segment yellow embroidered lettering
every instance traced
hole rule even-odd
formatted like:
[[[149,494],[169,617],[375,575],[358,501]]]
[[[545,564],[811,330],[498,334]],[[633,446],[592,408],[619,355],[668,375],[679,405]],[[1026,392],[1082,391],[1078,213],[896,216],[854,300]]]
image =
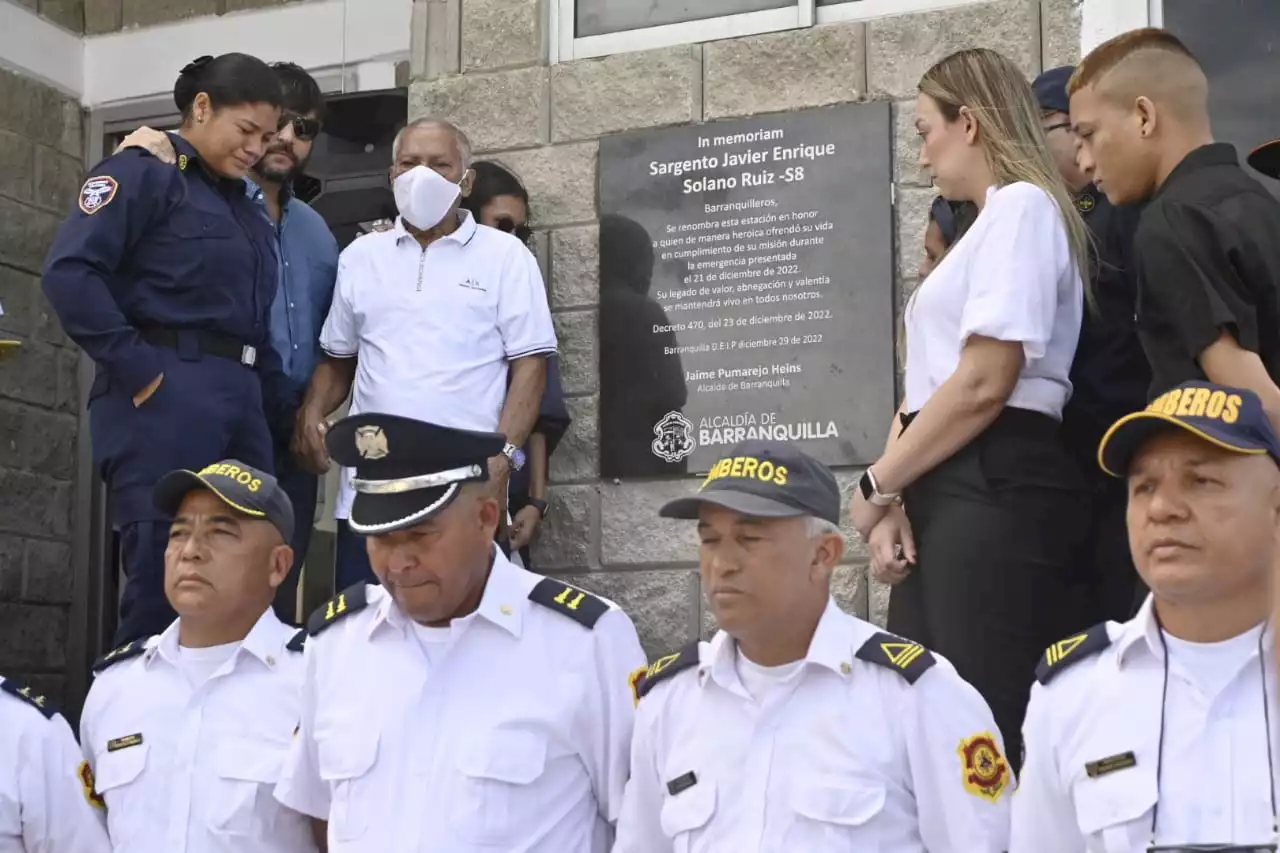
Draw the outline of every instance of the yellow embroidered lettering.
[[[1175,389],[1169,392],[1165,400],[1163,411],[1165,415],[1173,416],[1177,409],[1181,394],[1181,389]]]
[[[746,457],[734,457],[730,470],[729,476],[736,478],[741,477],[743,473],[744,462],[746,461]]]
[[[781,486],[786,485],[788,478],[788,469],[784,466],[777,466],[773,480],[776,485]]]
[[[1175,413],[1179,417],[1189,416],[1191,414],[1192,406],[1196,398],[1196,394],[1190,389],[1185,389],[1186,393],[1182,393],[1180,401]]]
[[[1226,395],[1224,391],[1216,390],[1212,392],[1207,404],[1205,413],[1207,417],[1215,419],[1219,418],[1226,403]]]
[[[773,479],[775,471],[775,466],[772,462],[765,460],[760,463],[757,470],[757,479],[763,482],[767,482]]]
[[[759,465],[759,460],[752,457],[746,457],[742,469],[742,476],[745,478],[751,478],[755,476],[755,473]]]
[[[1222,413],[1222,419],[1224,423],[1233,424],[1238,420],[1240,407],[1244,403],[1240,395],[1232,394],[1226,397],[1225,406]]]
[[[1206,406],[1210,397],[1210,393],[1209,389],[1200,388],[1195,390],[1194,401],[1191,407],[1190,415],[1194,417],[1204,417]]]
[[[260,490],[262,483],[261,478],[253,478],[251,482],[248,485],[249,490],[252,492],[256,492]]]

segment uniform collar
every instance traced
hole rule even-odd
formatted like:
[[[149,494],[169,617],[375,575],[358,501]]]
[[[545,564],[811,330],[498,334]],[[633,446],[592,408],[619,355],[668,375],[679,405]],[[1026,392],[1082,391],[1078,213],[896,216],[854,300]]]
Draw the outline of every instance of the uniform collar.
[[[1216,142],[1204,145],[1188,153],[1170,173],[1153,195],[1157,197],[1170,186],[1203,168],[1227,165],[1239,166],[1239,157],[1233,144]]]
[[[238,189],[242,187],[241,180],[237,179],[224,177],[212,171],[201,157],[197,149],[177,131],[168,131],[170,140],[178,156],[178,167],[183,173],[188,173],[194,170],[201,174],[214,185],[223,190]]]
[[[482,618],[506,631],[516,638],[521,637],[524,611],[530,604],[528,597],[531,589],[526,573],[510,562],[495,543],[493,547],[493,562],[481,601],[474,613],[454,622],[463,623],[474,617]],[[381,598],[369,628],[370,637],[383,624],[403,631],[411,627],[411,620],[379,585]]]
[[[1128,622],[1121,625],[1119,636],[1112,632],[1115,642],[1116,659],[1122,666],[1144,653],[1150,654],[1157,660],[1164,660],[1164,647],[1161,636],[1161,630],[1154,611],[1154,594],[1149,594],[1135,617]],[[1270,654],[1274,646],[1274,622],[1268,624],[1264,630],[1262,642],[1265,654]]]
[[[465,246],[469,244],[477,229],[477,225],[470,211],[459,208],[457,215],[459,219],[459,225],[451,234],[441,237],[439,241],[453,241]],[[408,231],[401,217],[397,215],[393,228],[397,244],[403,239],[415,239],[413,235]]]
[[[243,653],[253,656],[270,669],[275,667],[287,641],[294,632],[287,628],[275,615],[271,608],[267,608],[241,642],[233,658],[237,658]],[[148,667],[156,657],[161,657],[176,667],[179,662],[179,631],[181,619],[176,619],[161,634],[148,640],[143,660]]]
[[[840,609],[833,599],[829,598],[827,604],[811,639],[808,651],[803,659],[806,667],[811,664],[825,668],[843,677],[850,675],[853,650],[853,637],[856,621]],[[723,686],[738,683],[735,664],[736,643],[728,633],[720,629],[709,643],[709,652],[699,664],[699,684],[703,686],[708,675]]]

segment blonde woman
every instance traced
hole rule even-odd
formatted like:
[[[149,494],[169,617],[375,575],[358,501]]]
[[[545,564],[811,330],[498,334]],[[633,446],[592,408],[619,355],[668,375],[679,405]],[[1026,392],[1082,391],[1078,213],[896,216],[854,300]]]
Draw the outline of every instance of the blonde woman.
[[[852,521],[871,546],[873,576],[892,585],[888,630],[928,646],[948,658],[990,704],[1013,764],[1020,765],[1022,720],[1038,658],[1049,645],[1079,628],[1084,576],[1073,560],[1083,521],[1079,477],[1060,444],[1058,433],[1084,308],[1080,260],[1087,257],[1087,231],[1048,152],[1033,91],[1016,65],[994,51],[974,48],[951,55],[928,70],[919,84],[916,126],[922,141],[921,161],[946,199],[973,202],[980,210],[976,221],[918,288],[906,310],[906,398],[895,418],[884,453],[862,477],[851,507]]]

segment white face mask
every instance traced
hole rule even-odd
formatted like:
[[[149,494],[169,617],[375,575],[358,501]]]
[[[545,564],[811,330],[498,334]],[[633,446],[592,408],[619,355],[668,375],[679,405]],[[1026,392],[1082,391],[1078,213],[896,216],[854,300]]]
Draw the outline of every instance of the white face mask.
[[[451,182],[432,169],[419,165],[405,172],[396,178],[393,185],[395,201],[400,215],[412,226],[421,230],[433,228],[443,220],[461,193],[461,186]]]

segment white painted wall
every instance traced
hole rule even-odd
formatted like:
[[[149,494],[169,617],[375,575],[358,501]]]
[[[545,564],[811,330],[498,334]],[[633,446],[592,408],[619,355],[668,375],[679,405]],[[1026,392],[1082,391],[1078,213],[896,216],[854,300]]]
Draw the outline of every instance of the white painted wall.
[[[1085,55],[1104,41],[1126,31],[1159,24],[1160,0],[1083,0],[1081,24],[1081,56]]]
[[[412,0],[319,0],[263,10],[197,18],[182,22],[81,38],[12,3],[0,0],[0,65],[33,77],[80,98],[88,108],[120,104],[169,93],[180,68],[200,55],[240,51],[271,61],[294,61],[319,77],[341,77],[344,91],[363,91],[394,86],[394,64],[410,58]]]
[[[84,50],[80,37],[39,17],[28,9],[0,0],[0,66],[48,84],[70,95],[79,97],[83,93],[84,73]]]

